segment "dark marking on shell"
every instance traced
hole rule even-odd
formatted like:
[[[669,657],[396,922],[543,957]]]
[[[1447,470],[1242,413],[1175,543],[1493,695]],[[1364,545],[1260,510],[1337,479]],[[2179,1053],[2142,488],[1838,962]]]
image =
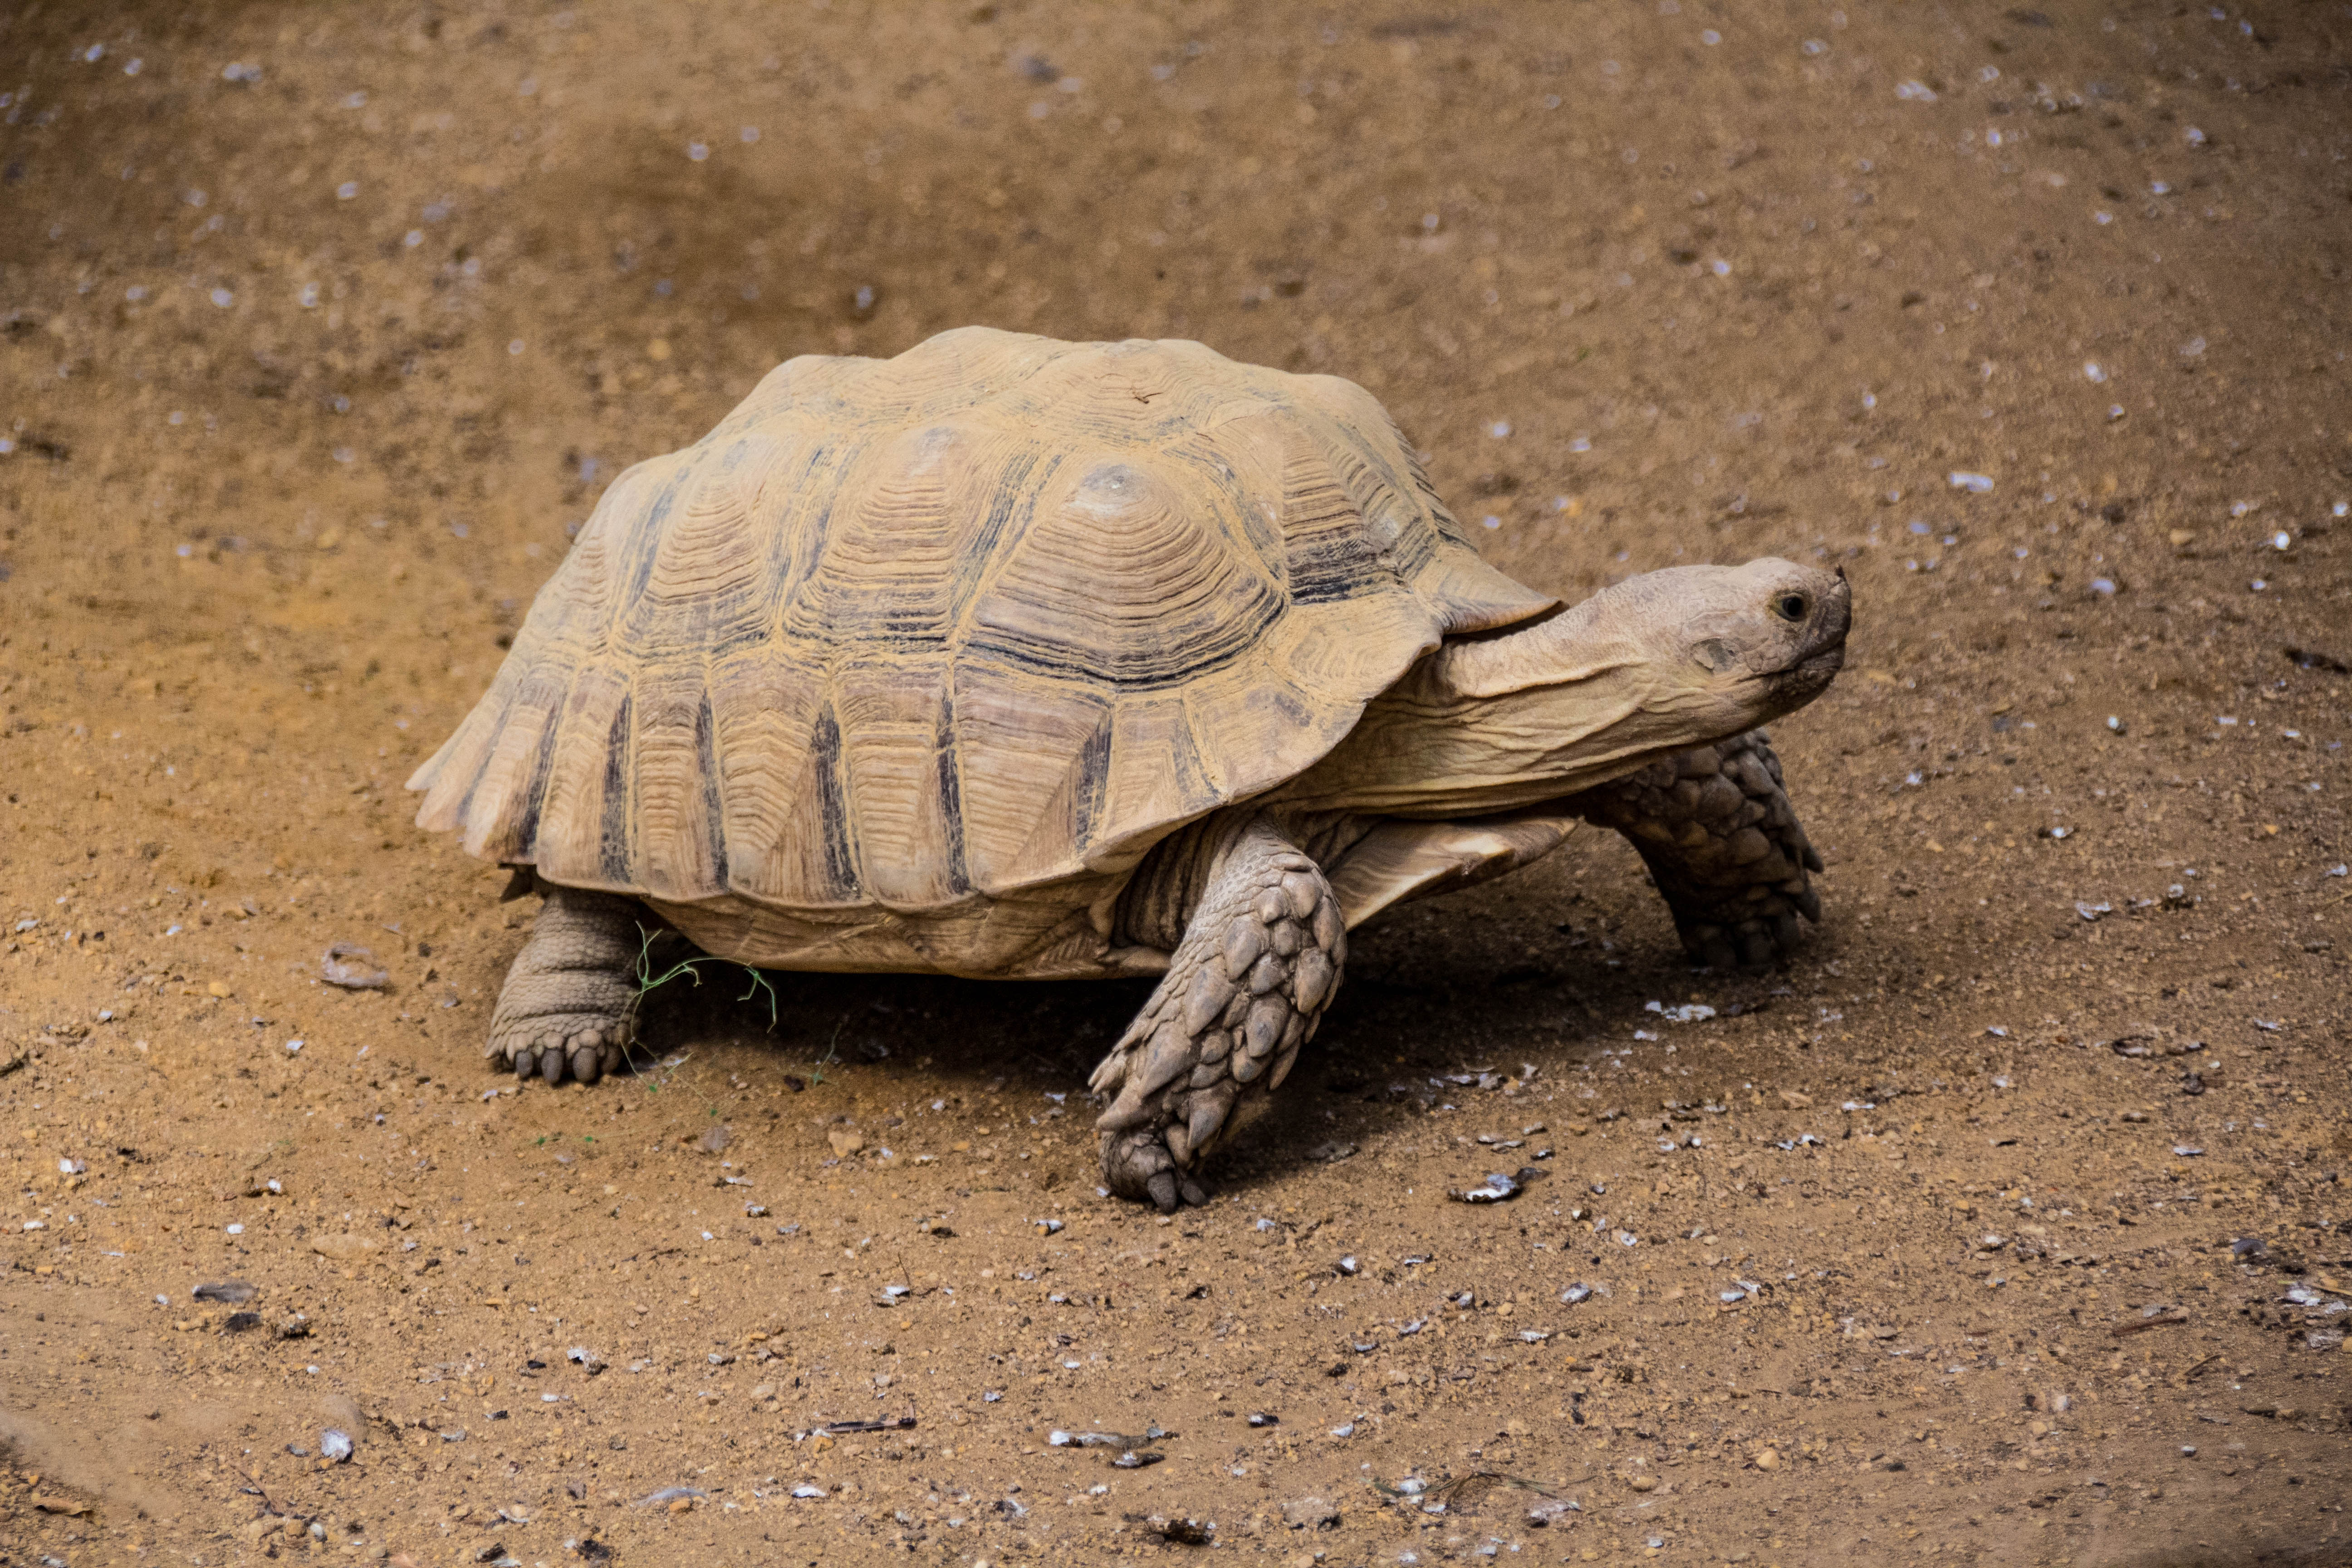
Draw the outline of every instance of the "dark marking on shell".
[[[818,793],[826,875],[832,891],[845,900],[859,891],[842,769],[841,732],[830,699],[819,712],[812,737],[810,759]]]
[[[543,727],[537,746],[523,803],[513,819],[513,826],[504,844],[496,847],[500,856],[529,852],[534,842],[551,770],[556,741],[561,730],[562,711],[559,704]]]
[[[954,587],[950,596],[950,620],[961,625],[973,595],[982,588],[984,570],[994,561],[1005,532],[1016,513],[1024,531],[1034,516],[1038,494],[1063,460],[1060,453],[1040,451],[1034,447],[1014,454],[1006,460],[984,520],[955,569]]]
[[[1106,707],[1073,763],[1076,787],[1073,793],[1072,817],[1073,840],[1083,849],[1093,843],[1108,783],[1117,710]]]
[[[598,858],[604,878],[614,886],[632,886],[635,878],[630,847],[633,814],[630,808],[629,766],[632,754],[634,693],[625,694],[616,710],[606,742]]]
[[[710,866],[719,886],[730,885],[732,879],[725,833],[726,819],[721,780],[715,748],[715,721],[710,693],[706,686],[696,712],[695,731],[698,775],[703,801],[702,826]]]
[[[935,733],[936,777],[940,816],[950,850],[945,881],[951,895],[960,898],[971,891],[969,878],[961,795],[961,765],[954,737],[954,701],[951,685],[942,695],[939,723]]]
[[[698,466],[690,462],[677,463],[666,482],[647,505],[640,521],[616,553],[626,564],[628,575],[619,602],[626,607],[623,618],[625,624],[635,616],[646,592],[660,552],[655,542],[665,528],[686,485],[698,478]],[[701,443],[686,450],[698,450]]]

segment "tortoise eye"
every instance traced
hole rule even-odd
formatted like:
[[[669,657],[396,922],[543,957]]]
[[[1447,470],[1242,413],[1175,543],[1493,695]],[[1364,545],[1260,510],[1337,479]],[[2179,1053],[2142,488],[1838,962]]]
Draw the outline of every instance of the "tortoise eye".
[[[1792,623],[1801,621],[1809,611],[1809,600],[1804,595],[1791,592],[1778,596],[1773,603],[1773,611],[1782,618]]]

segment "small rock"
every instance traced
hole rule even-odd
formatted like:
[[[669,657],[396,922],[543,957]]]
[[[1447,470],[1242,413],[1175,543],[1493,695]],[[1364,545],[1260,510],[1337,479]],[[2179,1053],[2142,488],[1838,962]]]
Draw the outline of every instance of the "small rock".
[[[193,1299],[199,1301],[211,1301],[235,1305],[242,1305],[257,1298],[258,1292],[256,1287],[240,1279],[198,1284],[192,1292]]]
[[[367,948],[343,942],[335,942],[329,947],[321,961],[320,977],[326,984],[347,989],[376,989],[388,985],[388,972],[374,966],[372,952]]]
[[[349,1462],[353,1453],[353,1441],[350,1435],[339,1429],[331,1428],[321,1431],[320,1452],[323,1458],[337,1463]]]
[[[1768,1472],[1774,1471],[1780,1468],[1781,1460],[1776,1449],[1767,1448],[1760,1451],[1756,1455],[1753,1462],[1756,1468]]]
[[[726,1123],[715,1123],[705,1129],[698,1141],[698,1147],[705,1152],[718,1153],[729,1147],[731,1142],[731,1130]]]
[[[297,1313],[278,1323],[276,1331],[276,1337],[281,1340],[295,1340],[310,1337],[310,1324],[305,1314]]]
[[[322,1256],[341,1262],[361,1258],[377,1249],[378,1244],[373,1238],[357,1233],[344,1232],[316,1236],[310,1241],[311,1250]]]
[[[1286,1524],[1294,1529],[1319,1529],[1337,1528],[1341,1522],[1339,1511],[1327,1500],[1318,1496],[1307,1496],[1286,1502],[1282,1508],[1282,1516]]]
[[[827,1132],[828,1142],[836,1156],[846,1158],[862,1151],[866,1146],[863,1135],[854,1131],[836,1129]]]
[[[1519,1193],[1519,1184],[1512,1176],[1500,1173],[1489,1173],[1482,1183],[1466,1188],[1449,1189],[1447,1196],[1456,1201],[1471,1204],[1486,1204],[1507,1201]]]

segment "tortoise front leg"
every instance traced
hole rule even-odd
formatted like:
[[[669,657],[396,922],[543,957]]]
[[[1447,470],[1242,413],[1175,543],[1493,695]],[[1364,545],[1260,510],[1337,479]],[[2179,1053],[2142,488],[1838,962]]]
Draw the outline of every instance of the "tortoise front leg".
[[[1272,825],[1260,818],[1240,828],[1226,845],[1159,986],[1089,1081],[1092,1089],[1117,1098],[1098,1121],[1105,1184],[1120,1196],[1151,1200],[1164,1212],[1208,1198],[1195,1176],[1203,1156],[1232,1129],[1234,1106],[1244,1092],[1269,1092],[1283,1081],[1336,992],[1346,952],[1346,931],[1337,901],[1316,864]]]
[[[1573,797],[1568,804],[1578,815],[1622,833],[1640,853],[1669,905],[1685,949],[1700,963],[1715,967],[1763,967],[1792,954],[1798,941],[1798,915],[1818,921],[1821,905],[1806,874],[1824,868],[1798,822],[1782,786],[1781,769],[1763,730],[1756,730],[1718,743],[1696,747],[1654,763],[1639,773]]]

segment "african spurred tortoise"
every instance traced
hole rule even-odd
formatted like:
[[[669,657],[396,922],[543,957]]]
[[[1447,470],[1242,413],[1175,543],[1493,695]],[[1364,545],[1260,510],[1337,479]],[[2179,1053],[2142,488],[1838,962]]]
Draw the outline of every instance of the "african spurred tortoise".
[[[702,441],[618,477],[533,605],[487,696],[414,778],[423,827],[460,830],[468,852],[529,869],[546,901],[503,986],[486,1047],[524,1077],[592,1081],[623,1065],[640,996],[637,966],[648,911],[709,953],[770,970],[932,973],[982,978],[1163,977],[1090,1081],[1111,1100],[1099,1121],[1108,1184],[1165,1208],[1203,1197],[1197,1173],[1244,1097],[1279,1086],[1337,989],[1351,928],[1394,904],[1524,867],[1590,820],[1625,833],[1648,864],[1692,955],[1709,964],[1770,963],[1819,907],[1805,873],[1818,868],[1759,725],[1811,700],[1840,668],[1850,608],[1843,575],[1778,560],[1653,571],[1565,608],[1482,562],[1378,402],[1351,382],[1241,364],[1187,341],[1076,344],[977,328],[942,333],[889,361],[803,356],[780,366]]]

